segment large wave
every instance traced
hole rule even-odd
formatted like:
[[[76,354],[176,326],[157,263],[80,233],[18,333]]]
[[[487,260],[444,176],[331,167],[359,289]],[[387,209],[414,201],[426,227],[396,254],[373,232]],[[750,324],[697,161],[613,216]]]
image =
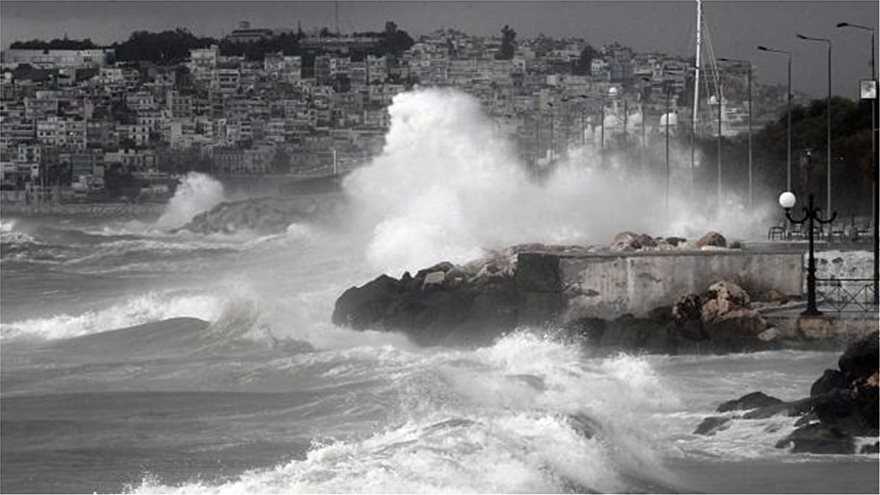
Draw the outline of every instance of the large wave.
[[[414,269],[444,259],[463,262],[485,250],[523,242],[564,243],[604,242],[621,230],[642,230],[657,235],[700,235],[709,227],[735,234],[762,224],[751,220],[761,211],[745,211],[732,205],[719,215],[709,215],[704,204],[690,203],[673,190],[668,219],[665,214],[664,184],[649,174],[624,173],[618,165],[603,170],[589,154],[575,151],[543,181],[533,180],[505,140],[500,137],[475,98],[454,90],[426,89],[397,95],[389,109],[391,124],[383,154],[349,176],[343,186],[355,202],[361,221],[371,232],[365,255],[375,268],[390,270]]]
[[[0,332],[0,338],[5,341],[16,340],[52,340],[72,338],[161,320],[174,317],[194,317],[210,321],[215,319],[222,313],[224,299],[208,295],[186,294],[163,294],[152,292],[131,298],[121,303],[104,309],[84,312],[80,314],[63,314],[40,318],[4,323]]]
[[[421,492],[607,492],[663,490],[673,481],[661,465],[652,439],[643,432],[652,431],[650,412],[667,410],[678,405],[660,392],[665,387],[643,359],[625,356],[595,361],[586,360],[578,348],[552,338],[520,331],[503,338],[491,347],[475,350],[403,350],[391,348],[367,348],[323,353],[338,363],[332,367],[322,364],[324,385],[336,382],[361,383],[352,402],[363,409],[378,401],[389,416],[384,428],[352,437],[316,439],[305,458],[247,472],[232,480],[217,482],[195,482],[171,487],[149,476],[134,492],[223,493],[253,492],[320,493],[358,492],[375,493]],[[354,411],[339,410],[325,414],[356,415]]]
[[[157,227],[167,229],[179,227],[187,223],[197,214],[209,210],[224,200],[224,190],[222,184],[217,180],[207,175],[195,172],[190,172],[185,177],[168,204],[165,210],[156,223]]]

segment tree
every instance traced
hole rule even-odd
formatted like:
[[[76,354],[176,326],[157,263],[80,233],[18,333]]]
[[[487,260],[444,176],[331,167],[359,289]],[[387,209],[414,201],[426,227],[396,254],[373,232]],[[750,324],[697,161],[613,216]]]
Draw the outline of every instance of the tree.
[[[576,75],[591,75],[591,69],[592,61],[596,54],[595,49],[591,46],[588,43],[581,51],[578,59],[575,65],[573,72]]]
[[[155,33],[144,31],[137,31],[131,34],[128,40],[122,43],[114,43],[113,47],[116,51],[117,61],[148,61],[164,63],[177,62],[184,60],[188,57],[191,49],[205,48],[218,42],[214,39],[209,37],[201,38],[197,37],[184,28],[179,28]]]
[[[495,56],[496,60],[509,60],[513,58],[515,51],[515,40],[516,34],[514,30],[507,25],[506,25],[501,29],[502,36],[501,41],[501,45]]]

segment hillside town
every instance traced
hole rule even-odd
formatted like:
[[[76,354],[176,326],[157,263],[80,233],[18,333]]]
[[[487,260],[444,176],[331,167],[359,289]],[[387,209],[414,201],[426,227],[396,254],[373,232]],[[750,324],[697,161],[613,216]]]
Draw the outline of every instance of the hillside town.
[[[478,98],[502,135],[511,140],[523,164],[538,169],[570,156],[574,150],[603,154],[607,151],[647,147],[667,131],[680,138],[691,133],[693,59],[659,53],[640,53],[617,43],[594,48],[585,39],[517,38],[514,29],[506,25],[497,37],[485,38],[446,28],[414,39],[389,21],[382,32],[342,35],[323,30],[306,33],[299,29],[282,31],[253,27],[243,20],[222,41],[188,49],[186,55],[175,59],[162,52],[153,57],[132,54],[128,46],[99,47],[70,41],[15,43],[2,53],[0,144],[2,201],[24,203],[125,200],[141,202],[167,200],[179,175],[194,170],[225,177],[324,176],[353,169],[381,151],[389,121],[388,108],[395,95],[415,87],[454,87]],[[741,67],[719,65],[718,75],[725,80],[722,98],[710,94],[705,112],[722,112],[720,131],[729,136],[745,130],[747,111],[746,77]],[[785,87],[757,85],[752,94],[755,124],[777,118],[785,103]],[[706,117],[696,132],[716,133],[715,118]],[[131,35],[133,40],[155,35],[143,32]],[[175,35],[194,37],[180,28]]]

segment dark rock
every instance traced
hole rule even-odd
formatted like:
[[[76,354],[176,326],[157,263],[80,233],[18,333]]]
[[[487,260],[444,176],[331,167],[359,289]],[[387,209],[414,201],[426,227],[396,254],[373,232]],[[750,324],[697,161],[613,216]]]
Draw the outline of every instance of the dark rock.
[[[606,349],[615,350],[639,350],[657,353],[674,353],[677,347],[675,335],[665,325],[649,319],[637,318],[630,315],[625,315],[610,322],[606,325],[599,341],[599,346]]]
[[[680,244],[686,243],[686,239],[681,237],[676,237],[672,236],[674,237],[668,237],[664,239],[666,243],[676,247]]]
[[[630,251],[639,250],[645,248],[657,247],[657,240],[646,234],[639,234],[627,231],[619,233],[615,236],[609,248],[613,251]]]
[[[850,345],[839,359],[838,364],[841,371],[847,382],[850,383],[860,378],[865,378],[878,371],[878,355],[878,337],[880,333],[874,332]]]
[[[878,417],[880,417],[880,410],[877,405],[880,405],[880,394],[878,394],[878,381],[880,381],[880,375],[876,370],[871,376],[863,380],[858,380],[852,390],[854,405],[857,414],[867,426],[874,429],[878,429]]]
[[[877,454],[880,450],[880,442],[875,442],[872,444],[862,446],[859,452],[861,454]]]
[[[742,242],[738,241],[733,241],[729,243],[728,247],[731,249],[742,249],[743,245],[742,246]]]
[[[388,308],[398,296],[401,288],[399,281],[386,275],[382,275],[361,287],[353,287],[345,291],[336,302],[335,308],[332,317],[332,322],[337,325],[342,325],[357,329],[365,329],[377,323],[385,315]]]
[[[850,416],[853,414],[853,403],[850,398],[848,391],[842,390],[833,390],[832,392],[817,396],[813,402],[812,410],[820,422],[828,424],[834,423]]]
[[[815,414],[816,413],[810,413],[800,417],[794,424],[797,427],[803,426],[819,420]]]
[[[769,343],[757,338],[767,327],[766,321],[756,310],[740,308],[727,312],[709,322],[704,322],[704,332],[719,350],[739,351],[746,350],[756,350],[768,347]]]
[[[282,232],[293,223],[332,217],[338,214],[344,205],[343,201],[329,196],[272,197],[256,198],[234,202],[224,202],[207,211],[194,216],[186,225],[172,231],[187,230],[201,234],[228,233],[239,231],[252,231],[260,233],[275,233]]]
[[[742,410],[755,409],[783,403],[780,399],[769,396],[759,391],[743,395],[739,399],[728,401],[723,403],[717,408],[717,412],[726,412],[734,410]]]
[[[732,309],[736,307],[748,308],[751,300],[749,294],[740,286],[732,282],[726,281],[719,281],[709,286],[707,290],[707,298],[728,302]]]
[[[717,432],[730,427],[729,423],[732,418],[719,416],[706,417],[697,427],[693,433],[695,434],[711,436]]]
[[[701,248],[707,246],[722,247],[726,247],[727,245],[726,239],[719,233],[712,231],[710,231],[700,238],[696,243],[697,247]]]
[[[810,396],[816,396],[821,395],[840,389],[846,389],[848,385],[842,373],[836,370],[826,369],[821,377],[812,384],[810,391]]]
[[[639,235],[632,232],[619,232],[614,238],[610,246],[611,250],[616,251],[631,251],[641,249],[642,245],[639,239]]]
[[[660,307],[654,308],[648,312],[648,319],[661,323],[667,323],[671,322],[673,317],[672,310],[672,306],[664,306]]]
[[[557,293],[563,290],[558,268],[559,262],[558,256],[539,253],[522,253],[518,255],[517,267],[515,275],[516,284],[518,291],[535,292],[552,292]]]
[[[786,448],[790,446],[793,453],[838,454],[852,454],[855,450],[855,444],[852,437],[842,432],[837,428],[820,423],[814,423],[800,427],[776,444],[776,448]]]
[[[704,331],[702,323],[702,301],[699,295],[688,293],[677,299],[673,305],[671,312],[673,323],[681,330],[683,335],[692,340],[705,340],[707,336]]]

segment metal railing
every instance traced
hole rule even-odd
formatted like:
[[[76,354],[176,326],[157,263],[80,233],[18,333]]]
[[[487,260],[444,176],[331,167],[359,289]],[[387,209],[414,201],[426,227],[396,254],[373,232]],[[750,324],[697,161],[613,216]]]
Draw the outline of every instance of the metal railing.
[[[832,310],[836,312],[872,312],[876,314],[879,306],[874,302],[874,292],[873,279],[867,278],[816,278],[816,285],[818,304],[823,310]]]

